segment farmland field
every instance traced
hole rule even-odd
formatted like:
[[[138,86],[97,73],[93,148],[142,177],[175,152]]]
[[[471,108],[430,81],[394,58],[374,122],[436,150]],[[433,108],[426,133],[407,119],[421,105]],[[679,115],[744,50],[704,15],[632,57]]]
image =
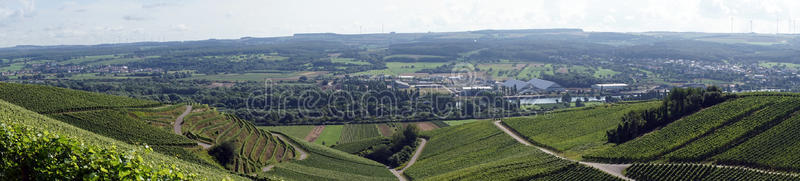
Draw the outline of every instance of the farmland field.
[[[328,146],[337,144],[340,140],[342,133],[343,125],[327,125],[323,131],[320,135],[314,142],[315,143]]]
[[[292,137],[302,139],[306,137],[309,133],[315,126],[310,126],[305,125],[301,126],[260,126],[257,128],[261,129],[275,132],[279,132]]]
[[[137,107],[150,107],[160,105],[158,102],[123,97],[97,93],[74,90],[46,86],[6,83],[0,83],[0,99],[10,102],[10,103],[18,105],[39,113],[55,113],[69,111],[91,110],[95,109],[106,108]]]
[[[347,143],[356,141],[369,138],[381,136],[375,124],[345,124],[341,131],[341,138],[338,142],[338,144]],[[325,130],[323,130],[323,134],[325,134]],[[332,142],[327,142],[330,143]]]
[[[371,70],[363,72],[354,73],[354,75],[365,75],[363,74],[370,75],[397,75],[409,73],[414,73],[420,70],[430,68],[435,68],[442,65],[447,64],[443,62],[417,62],[413,63],[397,62],[386,62],[387,69],[377,70]]]

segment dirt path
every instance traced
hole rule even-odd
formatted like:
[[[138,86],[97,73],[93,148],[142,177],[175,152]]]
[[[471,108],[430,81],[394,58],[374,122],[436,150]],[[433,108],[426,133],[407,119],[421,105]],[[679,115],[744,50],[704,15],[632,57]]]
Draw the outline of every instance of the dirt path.
[[[413,156],[403,168],[399,170],[397,170],[390,168],[388,169],[401,181],[409,181],[408,177],[403,174],[404,171],[411,166],[417,161],[421,154],[424,148],[427,143],[427,139],[421,138],[420,139],[420,145],[418,145],[416,150],[415,151]]]
[[[182,126],[185,115],[186,117],[192,110],[192,106],[190,105],[185,106],[187,107],[185,111],[176,119],[173,125],[174,132],[179,135],[183,135],[182,132]],[[203,148],[203,149],[207,149],[211,148],[212,145],[198,141],[197,140],[197,144]]]
[[[398,172],[402,173],[408,168],[414,164],[420,156],[422,152],[422,151],[426,145],[428,139],[420,138],[421,140],[420,144],[415,151],[414,154],[407,164]]]
[[[529,142],[508,128],[499,121],[494,121],[494,123],[497,127],[516,140],[522,144],[528,146],[533,146],[546,153],[557,157],[563,159],[575,162],[598,169],[608,174],[621,178],[625,180],[634,180],[627,177],[621,172],[627,168],[631,166],[631,164],[607,164],[603,163],[583,162],[568,159],[564,157],[558,155],[554,152],[534,145]]]
[[[176,120],[173,125],[174,132],[179,135],[183,135],[182,132],[182,126],[184,117],[188,115],[192,110],[192,106],[187,104],[186,109]]]
[[[304,140],[308,141],[309,142],[314,142],[319,136],[322,132],[324,129],[326,127],[321,125],[319,126],[314,127],[312,131],[306,136]]]
[[[394,169],[389,168],[390,172],[396,176],[400,181],[408,181],[409,179],[402,173]]]

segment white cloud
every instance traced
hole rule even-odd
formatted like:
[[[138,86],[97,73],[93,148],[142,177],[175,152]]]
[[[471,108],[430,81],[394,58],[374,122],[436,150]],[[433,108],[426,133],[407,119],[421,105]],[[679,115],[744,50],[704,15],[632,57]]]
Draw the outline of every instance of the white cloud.
[[[190,29],[186,24],[177,24],[172,26],[172,30],[184,32],[187,31],[191,30]]]

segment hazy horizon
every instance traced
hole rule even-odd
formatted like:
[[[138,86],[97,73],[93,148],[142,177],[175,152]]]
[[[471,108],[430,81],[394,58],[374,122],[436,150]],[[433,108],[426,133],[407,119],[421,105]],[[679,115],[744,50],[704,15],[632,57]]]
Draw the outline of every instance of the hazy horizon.
[[[153,41],[157,42],[216,39],[237,39],[241,37],[267,37],[290,36],[297,33],[331,33],[344,34],[451,32],[482,30],[576,28],[591,32],[650,32],[659,31],[678,32],[745,33],[753,32],[767,34],[800,32],[796,17],[800,17],[800,12],[791,12],[800,6],[798,1],[757,1],[745,0],[725,1],[719,0],[697,1],[595,1],[581,0],[550,2],[546,1],[434,1],[339,1],[335,2],[307,0],[303,1],[228,1],[224,2],[200,0],[168,1],[147,0],[143,1],[101,1],[91,0],[63,1],[3,0],[0,4],[0,40],[0,47],[9,47],[19,45],[85,45]]]

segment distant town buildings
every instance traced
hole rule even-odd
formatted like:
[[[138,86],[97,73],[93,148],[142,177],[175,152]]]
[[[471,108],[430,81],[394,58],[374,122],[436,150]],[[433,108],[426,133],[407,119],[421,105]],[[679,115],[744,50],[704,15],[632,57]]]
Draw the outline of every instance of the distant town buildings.
[[[554,82],[540,79],[533,78],[526,82],[514,79],[508,80],[502,83],[502,86],[509,88],[515,89],[518,94],[539,93],[544,92],[565,91],[564,87]]]

